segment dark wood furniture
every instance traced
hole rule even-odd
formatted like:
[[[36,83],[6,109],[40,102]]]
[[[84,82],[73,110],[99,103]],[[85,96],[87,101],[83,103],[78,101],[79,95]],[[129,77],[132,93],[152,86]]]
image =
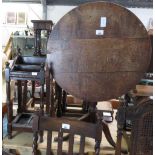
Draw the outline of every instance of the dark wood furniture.
[[[152,155],[153,153],[153,100],[148,98],[142,100],[137,104],[135,110],[136,108],[134,115],[132,128],[131,135],[131,144],[129,152],[130,152],[130,155]]]
[[[44,36],[45,34],[47,38],[47,41],[52,30],[53,25],[54,25],[52,21],[50,20],[31,20],[31,21],[33,24],[35,40],[35,45],[34,43],[35,47],[34,56],[36,56],[36,58],[42,57],[46,57],[47,53],[47,50],[45,51],[44,52],[41,48],[41,32],[44,31]],[[50,77],[48,65],[47,64],[45,65],[46,71],[45,75],[46,87],[46,103],[49,103],[49,104],[46,104],[46,112],[49,113],[50,113],[50,106],[49,106],[50,104],[51,99],[50,96]],[[33,93],[35,90],[35,83],[33,83],[32,85]],[[45,33],[46,31],[46,34]],[[45,61],[44,62],[45,64]]]
[[[96,155],[99,155],[100,150],[100,146],[102,133],[102,126],[100,120],[101,122],[100,118],[96,124],[92,123],[80,122],[76,120],[72,120],[59,118],[54,118],[42,116],[35,115],[34,119],[33,120],[33,130],[34,134],[33,143],[33,155],[38,155],[38,146],[37,142],[38,138],[38,132],[41,130],[47,131],[47,147],[46,154],[48,155],[52,155],[51,145],[52,143],[52,132],[54,131],[58,132],[58,142],[57,155],[61,155],[64,154],[68,155],[72,155],[74,154],[73,150],[74,142],[74,135],[80,135],[80,144],[79,155],[84,154],[85,141],[85,137],[89,137],[94,139],[95,141],[95,147],[94,147]],[[69,133],[69,143],[68,152],[63,152],[62,148],[63,138],[63,133]]]
[[[118,109],[117,116],[117,124],[118,128],[116,148],[116,155],[121,155],[121,145],[123,133],[125,131],[131,131],[131,135],[129,147],[129,151],[130,155],[152,155],[153,153],[153,100],[148,97],[144,96],[145,97],[137,97],[139,98],[135,99],[134,104],[133,106],[127,106],[127,103],[123,102],[122,103]],[[132,122],[131,123],[130,127],[126,127],[126,120],[130,120]]]
[[[35,48],[34,55],[40,56],[48,54],[47,53],[46,51],[42,51],[41,48],[41,33],[43,30],[46,31],[46,36],[48,40],[48,38],[50,33],[51,33],[53,25],[53,22],[50,20],[31,20],[31,21],[33,24],[35,39]]]
[[[46,105],[46,113],[49,114],[50,112],[50,106],[49,104],[51,103],[50,98],[50,80],[49,69],[47,65],[45,64],[46,60],[46,56],[47,52],[45,50],[43,55],[41,52],[41,31],[46,29],[47,33],[47,39],[51,30],[53,25],[52,21],[44,21],[36,20],[31,22],[35,23],[34,24],[35,38],[35,50],[34,55],[38,55],[36,56],[22,56],[20,53],[20,48],[17,55],[11,68],[9,67],[9,63],[6,64],[6,68],[5,72],[6,80],[7,100],[7,104],[8,110],[7,109],[8,119],[8,138],[12,138],[12,130],[16,130],[32,132],[32,121],[33,117],[32,115],[33,111],[28,111],[26,107],[27,99],[27,82],[28,80],[32,81],[32,106],[34,106],[36,98],[34,97],[35,87],[35,82],[38,81],[40,82],[40,107],[42,115],[44,114],[44,101]],[[15,80],[17,81],[18,103],[18,108],[17,112],[18,114],[13,121],[13,108],[10,99],[10,80]],[[44,97],[44,92],[45,94],[44,87],[46,81],[46,103]],[[24,85],[23,88],[22,90],[22,85]],[[42,137],[41,140],[42,142]]]
[[[151,60],[150,60],[148,69],[144,76],[134,90],[130,91],[129,93],[125,95],[124,101],[123,101],[118,109],[117,120],[118,132],[116,150],[116,155],[120,155],[121,153],[121,142],[124,130],[125,131],[131,131],[131,137],[130,142],[131,140],[131,147],[129,143],[129,147],[130,155],[152,155],[153,153],[153,145],[152,147],[153,136],[152,132],[153,128],[153,124],[152,120],[153,114],[153,100],[148,97],[153,96],[153,73],[152,75],[153,69],[153,35],[149,33],[149,38],[151,46],[150,50],[151,52]],[[129,121],[129,124],[127,124],[127,121]]]
[[[51,33],[48,42],[47,49],[50,54],[47,55],[49,65],[51,69],[54,78],[60,87],[68,93],[89,103],[89,113],[79,119],[87,121],[93,119],[92,110],[96,109],[96,105],[98,101],[107,100],[118,97],[135,87],[147,69],[149,64],[150,56],[151,55],[149,38],[145,28],[141,21],[132,13],[128,10],[118,5],[107,2],[94,2],[81,5],[72,10],[67,14],[56,24]],[[115,147],[115,144],[111,136],[108,127],[103,120],[103,130],[109,142]]]
[[[89,106],[88,108],[88,112],[84,114],[80,117],[77,119],[80,121],[82,121],[96,124],[99,117],[102,122],[102,130],[104,133],[106,138],[110,144],[114,147],[115,147],[115,143],[112,137],[107,123],[104,121],[103,116],[103,110],[98,110],[96,106],[97,104],[97,102],[87,102],[86,104],[90,105]],[[57,114],[60,114],[56,116],[60,117],[63,116],[62,113],[61,109],[62,101],[62,90],[60,86],[58,85],[57,84],[57,88],[56,92],[58,97],[58,103]],[[69,136],[69,134],[68,134],[63,137],[63,140],[68,140]],[[55,141],[58,141],[58,137],[55,137]]]
[[[126,93],[131,89],[133,89],[140,80],[147,69],[149,65],[151,56],[149,36],[143,24],[135,15],[125,8],[112,3],[104,2],[94,2],[81,5],[72,10],[61,19],[54,27],[50,35],[47,48],[50,54],[47,57],[51,64],[56,82],[68,93],[76,97],[90,102],[94,102],[116,98]]]
[[[57,102],[56,113],[57,117],[65,116],[66,117],[80,117],[86,113],[88,112],[88,108],[87,105],[89,105],[85,102],[84,102],[80,104],[73,104],[75,103],[69,104],[67,102],[67,97],[68,93],[64,90],[55,82],[55,90],[56,94],[55,98],[55,102]],[[76,108],[81,108],[81,110],[78,109],[77,111]],[[69,106],[69,110],[68,108]]]
[[[27,80],[36,81],[40,81],[41,87],[41,98],[40,107],[43,115],[44,111],[44,98],[43,100],[44,94],[45,74],[44,68],[44,64],[43,62],[40,66],[38,65],[39,61],[45,62],[44,58],[36,59],[33,57],[30,59],[26,57],[24,57],[18,56],[16,60],[13,62],[15,63],[10,69],[9,64],[8,62],[6,65],[5,73],[6,79],[7,101],[7,105],[8,125],[8,138],[11,138],[12,136],[12,130],[28,131],[32,131],[32,127],[31,123],[32,119],[32,111],[28,111],[26,107],[27,99]],[[13,121],[13,105],[10,98],[10,91],[11,93],[10,86],[10,81],[12,80],[16,80],[17,82],[18,103],[18,105],[17,113],[19,113]],[[22,89],[22,82],[24,82],[24,89]]]

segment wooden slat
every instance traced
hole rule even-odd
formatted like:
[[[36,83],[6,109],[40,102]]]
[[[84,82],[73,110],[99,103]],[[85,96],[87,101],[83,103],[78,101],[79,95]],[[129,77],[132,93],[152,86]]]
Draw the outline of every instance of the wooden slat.
[[[52,142],[51,144],[52,140],[52,132],[50,131],[48,131],[47,138],[47,153],[45,154],[50,155],[51,155],[51,146]]]
[[[70,134],[69,137],[69,146],[68,153],[69,155],[73,155],[73,151],[74,141],[74,134]]]
[[[85,141],[85,136],[81,135],[80,142],[80,148],[79,153],[80,155],[84,154]]]

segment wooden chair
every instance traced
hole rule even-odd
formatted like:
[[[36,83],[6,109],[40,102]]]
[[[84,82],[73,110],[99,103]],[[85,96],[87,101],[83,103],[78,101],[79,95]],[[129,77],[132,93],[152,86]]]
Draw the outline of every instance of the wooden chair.
[[[131,131],[131,136],[129,140],[130,143],[128,144],[130,155],[152,155],[153,153],[153,108],[153,100],[148,97],[144,96],[146,97],[139,96],[132,107],[127,107],[123,104],[119,107],[117,115],[117,124],[118,128],[117,135],[117,142],[115,155],[121,155],[121,153],[123,150],[121,148],[122,136],[124,136],[123,132],[124,133],[127,129],[125,127],[126,123],[125,125],[126,120],[131,120],[132,123],[130,131]]]
[[[41,131],[47,131],[47,146],[46,155],[52,155],[51,147],[52,139],[52,132],[54,131],[58,132],[58,142],[57,155],[62,155],[66,154],[69,155],[73,155],[74,135],[80,135],[80,146],[79,153],[77,154],[84,155],[85,139],[85,137],[89,137],[95,139],[95,154],[98,155],[99,155],[101,139],[102,137],[102,126],[101,121],[97,121],[99,122],[95,124],[91,123],[81,122],[77,120],[71,120],[60,118],[55,118],[44,116],[35,115],[33,121],[33,127],[32,127],[34,135],[33,142],[33,155],[37,155],[39,154],[38,149],[38,142],[37,144],[38,138],[38,132]],[[63,139],[63,133],[69,133],[69,146],[68,153],[64,153],[62,149]]]

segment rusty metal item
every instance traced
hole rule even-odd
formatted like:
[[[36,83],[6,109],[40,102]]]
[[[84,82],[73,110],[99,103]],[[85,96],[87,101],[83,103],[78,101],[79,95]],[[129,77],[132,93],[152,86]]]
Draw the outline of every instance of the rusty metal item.
[[[92,3],[87,3],[76,8],[69,12],[56,24],[50,36],[47,47],[48,53],[47,60],[53,72],[54,77],[58,84],[67,92],[77,97],[86,101],[94,102],[118,97],[133,88],[139,81],[148,67],[150,59],[150,45],[147,31],[141,22],[132,12],[121,6],[112,3],[104,2],[96,2]]]

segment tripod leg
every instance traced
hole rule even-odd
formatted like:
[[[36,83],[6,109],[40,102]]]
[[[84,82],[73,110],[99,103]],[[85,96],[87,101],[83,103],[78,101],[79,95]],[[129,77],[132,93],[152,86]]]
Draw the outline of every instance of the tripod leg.
[[[109,128],[107,124],[103,119],[102,122],[103,131],[107,140],[111,146],[112,145],[114,148],[116,145],[111,135]]]

